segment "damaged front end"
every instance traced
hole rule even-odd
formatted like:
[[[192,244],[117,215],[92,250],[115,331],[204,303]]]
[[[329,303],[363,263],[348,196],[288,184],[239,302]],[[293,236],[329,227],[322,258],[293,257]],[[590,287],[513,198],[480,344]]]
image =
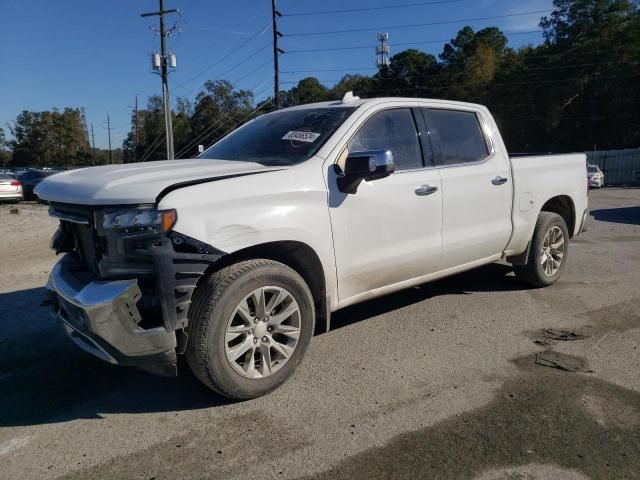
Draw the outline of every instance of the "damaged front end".
[[[51,272],[47,287],[51,294],[56,315],[73,341],[86,351],[113,364],[135,366],[156,374],[173,376],[177,374],[176,355],[185,352],[187,336],[188,311],[195,288],[208,267],[225,254],[211,246],[171,230],[176,220],[176,211],[158,211],[153,206],[97,207],[63,204],[51,202],[50,215],[61,220],[51,246],[58,253],[66,253]]]

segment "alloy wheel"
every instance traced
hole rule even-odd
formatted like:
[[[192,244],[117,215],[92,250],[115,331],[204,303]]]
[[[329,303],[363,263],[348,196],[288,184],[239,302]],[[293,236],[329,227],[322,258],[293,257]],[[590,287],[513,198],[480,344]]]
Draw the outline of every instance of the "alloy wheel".
[[[544,238],[541,250],[540,261],[545,276],[550,277],[554,276],[560,270],[565,253],[565,240],[563,231],[559,226],[553,225],[547,232]]]
[[[254,290],[240,301],[227,323],[225,334],[225,352],[227,360],[236,372],[246,378],[255,379],[267,377],[278,371],[292,356],[297,346],[301,330],[300,308],[291,293],[282,287],[274,286],[265,286]]]

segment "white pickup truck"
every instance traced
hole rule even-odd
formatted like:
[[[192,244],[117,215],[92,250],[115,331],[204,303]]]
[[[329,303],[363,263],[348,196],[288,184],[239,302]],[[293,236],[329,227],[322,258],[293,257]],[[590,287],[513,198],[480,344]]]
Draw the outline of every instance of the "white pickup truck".
[[[48,284],[57,316],[76,345],[110,363],[136,366],[161,375],[176,375],[177,354],[184,354],[195,375],[210,388],[230,398],[245,399],[265,394],[287,380],[302,359],[316,328],[329,330],[331,312],[353,304],[503,259],[513,264],[516,276],[536,288],[555,283],[567,262],[568,240],[582,231],[587,215],[586,157],[582,154],[510,158],[489,110],[479,105],[427,99],[385,98],[362,100],[347,94],[343,100],[294,107],[259,116],[220,140],[196,159],[103,166],[59,173],[42,181],[35,193],[50,204],[50,214],[61,219],[51,247],[64,256],[52,270]]]

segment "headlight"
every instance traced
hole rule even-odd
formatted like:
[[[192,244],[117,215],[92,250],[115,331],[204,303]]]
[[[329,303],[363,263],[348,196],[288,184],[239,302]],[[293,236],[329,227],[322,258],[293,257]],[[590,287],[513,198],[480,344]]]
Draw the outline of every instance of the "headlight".
[[[175,210],[139,209],[130,209],[103,213],[102,229],[117,230],[127,229],[140,230],[154,230],[160,232],[168,232],[175,225],[177,218],[177,214]]]

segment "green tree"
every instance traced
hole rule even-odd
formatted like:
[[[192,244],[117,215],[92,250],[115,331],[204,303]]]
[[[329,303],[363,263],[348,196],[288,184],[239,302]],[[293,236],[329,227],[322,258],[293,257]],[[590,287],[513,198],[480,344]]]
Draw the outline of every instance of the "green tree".
[[[81,109],[65,108],[61,113],[57,108],[50,111],[37,112],[25,111],[21,112],[10,127],[13,138],[9,143],[13,153],[12,164],[26,166],[75,166],[88,165],[90,161],[90,150]]]
[[[490,85],[497,73],[504,56],[508,53],[507,44],[507,39],[499,29],[491,27],[476,32],[470,27],[466,26],[458,32],[457,36],[444,46],[443,51],[440,56],[443,62],[443,69],[437,89],[442,97],[474,102],[487,103],[489,94]]]
[[[197,95],[193,113],[190,117],[190,136],[177,146],[176,151],[181,152],[183,156],[192,156],[197,154],[197,144],[209,146],[240,123],[247,120],[254,109],[254,101],[253,92],[246,90],[235,90],[231,83],[226,80],[206,81],[203,90]]]
[[[509,47],[507,39],[500,29],[491,26],[477,31],[468,26],[462,27],[452,40],[444,45],[438,58],[417,49],[402,50],[390,59],[390,65],[371,76],[346,75],[330,89],[313,76],[302,79],[294,87],[280,92],[282,107],[339,99],[349,90],[364,98],[380,96],[419,96],[476,102],[488,105],[497,120],[509,149],[513,151],[577,151],[591,149],[595,143],[600,148],[637,147],[640,143],[640,17],[638,2],[629,0],[554,0],[553,12],[539,23],[544,31],[544,43],[515,50]],[[272,109],[272,103],[267,102],[258,109],[250,92],[236,90],[227,81],[208,81],[192,104],[184,99],[177,99],[173,115],[176,149],[184,156],[195,154],[198,144],[208,145],[240,123]],[[147,110],[139,112],[140,131],[137,158],[148,151],[153,159],[164,157],[164,127],[160,97],[151,97]],[[124,154],[128,157],[133,138],[130,134],[124,145]]]
[[[9,146],[6,137],[6,135],[3,128],[0,128],[0,166],[4,168],[11,162],[11,153],[7,146]]]
[[[328,99],[341,99],[347,92],[352,91],[356,95],[364,97],[369,96],[371,91],[374,87],[372,78],[361,75],[353,75],[347,74],[332,88],[328,94]]]
[[[398,96],[426,96],[425,92],[432,83],[439,70],[436,58],[432,55],[415,49],[408,49],[397,54],[391,57],[388,67],[382,68],[374,77],[375,86],[373,88],[374,93],[379,95]]]
[[[290,92],[292,105],[298,105],[324,101],[329,100],[330,96],[329,89],[321,84],[319,80],[313,77],[308,77],[299,81],[297,86],[293,87]]]

